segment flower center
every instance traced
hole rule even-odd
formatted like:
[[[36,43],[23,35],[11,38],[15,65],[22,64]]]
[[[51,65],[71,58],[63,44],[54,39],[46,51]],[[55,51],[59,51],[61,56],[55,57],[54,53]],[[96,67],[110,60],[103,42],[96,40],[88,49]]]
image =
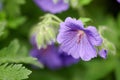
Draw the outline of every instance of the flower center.
[[[81,43],[80,42],[85,33],[83,32],[85,31],[79,30],[77,34],[78,38],[77,43]]]

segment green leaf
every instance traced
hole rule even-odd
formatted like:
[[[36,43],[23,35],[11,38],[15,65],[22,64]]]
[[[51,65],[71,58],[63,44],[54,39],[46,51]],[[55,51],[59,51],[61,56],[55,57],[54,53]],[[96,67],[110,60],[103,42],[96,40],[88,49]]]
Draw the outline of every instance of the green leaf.
[[[4,22],[0,22],[0,37],[3,35],[6,23]]]
[[[84,25],[92,20],[89,18],[80,17],[79,20],[81,20],[84,24]]]
[[[103,40],[103,43],[101,47],[100,46],[101,50],[103,48],[109,50],[107,51],[115,55],[116,53],[116,48],[114,44],[104,37],[102,36],[104,35],[106,30],[108,30],[108,28],[106,27],[101,26],[100,28],[99,26],[99,32]]]
[[[0,21],[4,21],[6,17],[6,15],[5,11],[0,11]]]
[[[116,64],[116,60],[112,57],[110,58],[109,56],[106,60],[102,60],[98,59],[100,60],[95,60],[88,62],[86,62],[87,69],[86,72],[85,76],[85,80],[100,80],[98,79],[102,80],[100,79],[105,78],[103,77],[107,75],[115,68]]]
[[[105,48],[108,49],[109,52],[115,55],[116,53],[116,48],[114,44],[106,39],[104,39],[103,43]]]
[[[24,47],[20,47],[19,42],[18,44],[18,40],[13,40],[8,47],[4,48],[1,50],[0,51],[0,63],[19,63],[32,64],[41,68],[43,67],[43,65],[37,61],[37,59],[27,55],[26,55],[25,51],[26,53],[26,49]],[[20,53],[21,52],[23,53]]]
[[[38,49],[40,49],[42,47],[46,47],[47,44],[51,44],[51,42],[55,42],[58,31],[58,27],[60,22],[62,22],[62,20],[61,20],[56,16],[51,14],[48,14],[44,15],[42,18],[41,16],[42,21],[40,21],[37,25],[36,24],[32,30],[31,36],[35,36],[35,38],[37,45]]]
[[[18,26],[22,24],[26,21],[26,18],[24,17],[19,17],[17,18],[8,20],[8,26],[13,29],[18,28],[16,27],[20,27]]]
[[[20,15],[20,6],[25,3],[25,0],[14,0],[8,1],[10,0],[6,0],[4,1],[5,5],[4,5],[6,13],[10,16],[8,17],[14,17]]]
[[[0,80],[20,80],[28,78],[28,74],[29,76],[31,73],[32,72],[21,65],[23,64],[13,64],[7,65],[9,64],[2,64],[4,65],[0,65]]]
[[[79,4],[82,6],[87,5],[93,0],[79,0]]]
[[[70,0],[70,3],[73,8],[78,8],[79,7],[79,3],[78,2],[79,0]]]
[[[36,38],[37,46],[40,50],[41,47],[46,47],[44,43],[44,37],[45,37],[40,30],[38,34],[37,32]]]
[[[115,72],[116,80],[120,80],[120,64],[119,59],[117,59],[116,64]]]
[[[77,8],[78,9],[83,6],[87,5],[93,0],[70,0],[70,3],[73,8]]]

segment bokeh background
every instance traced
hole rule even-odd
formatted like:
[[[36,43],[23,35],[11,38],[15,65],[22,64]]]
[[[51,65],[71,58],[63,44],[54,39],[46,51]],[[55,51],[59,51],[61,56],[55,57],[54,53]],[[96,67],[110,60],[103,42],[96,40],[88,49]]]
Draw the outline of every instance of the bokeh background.
[[[42,69],[40,68],[32,67],[34,66],[24,64],[28,69],[32,71],[32,72],[27,80],[120,80],[120,3],[119,3],[115,0],[91,0],[91,2],[90,3],[83,6],[82,5],[82,9],[77,9],[70,7],[68,10],[58,14],[54,14],[63,20],[67,17],[70,17],[77,18],[77,19],[82,16],[83,17],[87,17],[91,19],[92,20],[89,24],[97,27],[102,26],[106,26],[108,30],[107,29],[104,33],[104,37],[110,41],[115,45],[116,49],[116,53],[114,54],[113,54],[108,51],[108,55],[106,59],[102,59],[98,57],[86,62],[81,60],[76,64],[74,64],[68,67],[64,67],[56,70],[52,70],[46,67]],[[1,49],[6,46],[14,39],[18,39],[20,44],[27,48],[27,53],[29,56],[29,52],[32,47],[32,46],[30,43],[30,32],[32,27],[40,21],[39,18],[45,14],[48,13],[43,11],[32,1],[34,0],[1,0],[0,7],[0,22],[4,21],[5,23],[7,22],[4,33],[1,37],[0,40],[0,49]]]

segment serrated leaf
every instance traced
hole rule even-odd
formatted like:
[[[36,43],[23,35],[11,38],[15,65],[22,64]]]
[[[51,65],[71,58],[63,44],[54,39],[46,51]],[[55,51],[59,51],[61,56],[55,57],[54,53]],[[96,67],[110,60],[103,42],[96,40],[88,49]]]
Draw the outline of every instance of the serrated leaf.
[[[17,40],[13,40],[8,47],[4,48],[1,50],[0,51],[0,63],[19,63],[32,64],[41,68],[44,66],[39,62],[38,63],[37,59],[27,55],[26,54],[25,51],[26,52],[26,50],[24,50],[25,52],[21,53],[18,52],[22,52],[22,51],[20,51],[24,49],[21,49],[19,44]]]
[[[0,80],[20,80],[28,78],[28,75],[32,74],[30,73],[32,72],[21,65],[23,64],[13,64],[7,65],[9,64],[3,64],[5,65],[0,65]]]

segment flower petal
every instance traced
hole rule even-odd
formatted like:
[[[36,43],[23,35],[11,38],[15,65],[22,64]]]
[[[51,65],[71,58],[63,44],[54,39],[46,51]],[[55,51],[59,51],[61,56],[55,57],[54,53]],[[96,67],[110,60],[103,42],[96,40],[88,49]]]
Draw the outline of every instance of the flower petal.
[[[49,12],[55,14],[55,13],[59,13],[63,11],[65,11],[69,8],[69,4],[64,2],[64,0],[60,0],[56,3],[53,2],[53,0],[34,0],[35,3],[44,11]]]
[[[76,36],[76,32],[72,32],[71,30],[71,32],[67,32],[63,35],[61,47],[60,46],[61,50],[62,50],[66,52],[68,52],[68,54],[70,54],[69,51],[74,45],[75,47],[76,41],[77,43],[77,38],[74,36]],[[79,57],[79,56],[78,55],[78,57]]]
[[[65,26],[65,23],[61,23],[60,26],[59,35],[58,33],[57,39],[58,43],[62,44],[60,43],[65,42],[63,41],[69,38],[71,39],[78,33],[76,31],[72,31],[69,27]]]
[[[72,34],[68,32],[71,31],[73,34],[73,31],[76,35],[77,32],[75,31],[79,30],[83,30],[84,28],[82,22],[78,20],[70,18],[69,16],[65,21],[65,22],[60,23],[60,28],[59,33],[57,39],[58,43],[62,43],[64,38],[68,37],[67,36],[67,34],[68,34]],[[70,37],[71,35],[68,36]],[[75,35],[74,34],[74,36],[75,36]]]
[[[118,3],[120,3],[120,0],[117,0]]]
[[[82,22],[82,21],[74,19],[70,18],[72,17],[67,17],[69,18],[66,18],[65,22],[65,26],[66,26],[74,30],[83,30],[84,26]]]
[[[89,41],[86,35],[85,34],[83,38],[82,38],[80,43],[75,45],[77,46],[76,50],[74,50],[74,53],[72,53],[71,55],[75,58],[77,58],[76,55],[73,54],[75,53],[75,54],[79,54],[77,56],[79,55],[80,58],[85,61],[88,61],[97,56],[96,49],[94,47]]]
[[[103,41],[98,32],[96,28],[92,26],[88,26],[85,30],[86,34],[87,34],[88,38],[92,44],[92,45],[99,46],[101,45]]]
[[[101,55],[99,56],[103,58],[106,59],[108,51],[104,49],[100,50],[98,54]]]
[[[61,45],[61,50],[62,50],[67,53],[69,54],[67,55],[72,55],[72,57],[76,58],[74,59],[79,59],[80,58],[85,61],[89,61],[92,57],[93,58],[97,56],[96,51],[92,44],[91,44],[87,38],[86,34],[81,40],[80,43],[77,43],[77,41],[78,37],[74,35],[76,34],[74,33],[68,32],[70,33],[66,35],[66,39],[65,37],[64,40]]]
[[[62,52],[60,55],[61,58],[64,66],[70,66],[70,65],[78,63],[80,60],[81,59],[75,59],[70,55],[65,54],[67,53]]]

